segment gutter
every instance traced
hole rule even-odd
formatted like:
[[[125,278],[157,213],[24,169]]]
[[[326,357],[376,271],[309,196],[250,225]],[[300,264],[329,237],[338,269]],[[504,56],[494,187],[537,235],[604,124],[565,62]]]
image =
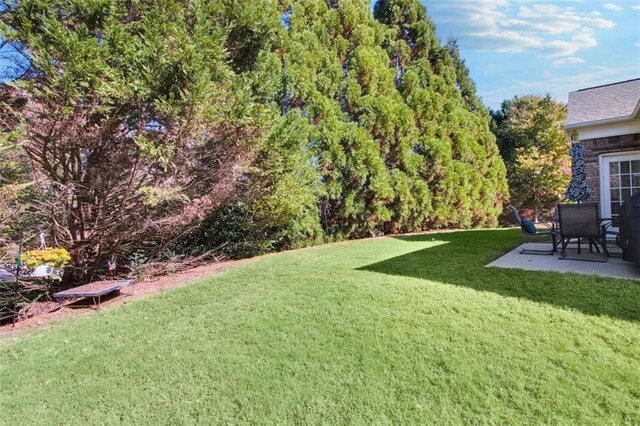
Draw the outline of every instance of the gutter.
[[[567,130],[574,129],[585,127],[589,127],[599,125],[609,124],[613,124],[628,121],[632,121],[637,118],[638,113],[640,110],[640,103],[632,114],[628,116],[611,118],[591,121],[578,123],[568,124],[563,127]]]

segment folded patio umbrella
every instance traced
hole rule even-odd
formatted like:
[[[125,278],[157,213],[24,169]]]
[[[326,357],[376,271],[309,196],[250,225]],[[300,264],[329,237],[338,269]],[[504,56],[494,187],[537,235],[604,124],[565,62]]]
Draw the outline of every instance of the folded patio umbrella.
[[[586,181],[586,173],[584,156],[585,154],[585,148],[579,143],[572,143],[572,146],[568,153],[572,158],[572,177],[566,192],[567,199],[578,202],[588,199],[591,195],[591,191]]]

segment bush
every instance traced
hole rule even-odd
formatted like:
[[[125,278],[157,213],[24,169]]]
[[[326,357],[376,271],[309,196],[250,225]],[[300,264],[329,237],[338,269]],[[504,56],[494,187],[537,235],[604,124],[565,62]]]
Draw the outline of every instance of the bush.
[[[271,250],[271,244],[265,232],[258,226],[245,203],[239,202],[222,207],[215,211],[193,231],[176,242],[171,249],[189,255],[197,255],[213,250],[233,259],[245,258],[265,253]]]

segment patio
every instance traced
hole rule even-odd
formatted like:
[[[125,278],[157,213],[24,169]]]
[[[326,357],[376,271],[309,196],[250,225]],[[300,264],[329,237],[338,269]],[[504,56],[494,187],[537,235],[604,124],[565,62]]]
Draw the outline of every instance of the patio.
[[[597,262],[602,256],[596,252],[590,253],[588,245],[583,243],[581,253],[578,255],[577,244],[570,244],[567,249],[567,258],[561,260],[559,252],[552,255],[520,254],[523,247],[529,250],[548,250],[551,243],[524,243],[487,265],[489,267],[542,271],[549,271],[565,273],[574,273],[627,279],[640,280],[640,269],[634,263],[623,261],[620,257],[621,251],[613,242],[607,247],[614,257],[609,257],[607,262]]]

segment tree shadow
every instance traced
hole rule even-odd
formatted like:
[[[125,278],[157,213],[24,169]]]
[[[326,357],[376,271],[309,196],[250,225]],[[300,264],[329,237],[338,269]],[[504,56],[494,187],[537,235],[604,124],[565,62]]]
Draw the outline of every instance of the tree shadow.
[[[393,237],[419,246],[421,242],[439,242],[439,244],[358,268],[358,270],[430,280],[499,294],[503,296],[522,298],[563,308],[574,309],[586,314],[598,316],[603,315],[629,321],[640,321],[640,282],[636,281],[575,274],[495,268],[486,268],[485,265],[513,248],[518,242],[518,231],[483,231],[459,232]]]

